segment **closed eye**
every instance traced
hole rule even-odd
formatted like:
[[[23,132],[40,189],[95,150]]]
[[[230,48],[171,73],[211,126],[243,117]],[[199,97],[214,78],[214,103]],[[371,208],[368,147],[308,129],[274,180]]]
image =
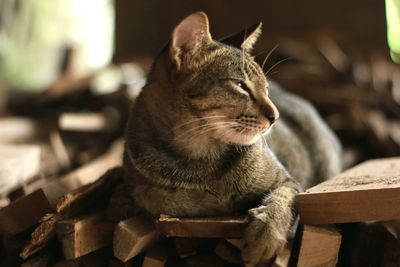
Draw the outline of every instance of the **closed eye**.
[[[246,92],[250,97],[253,100],[255,100],[255,98],[253,94],[250,89],[244,81],[238,80],[240,81],[237,81],[236,85]]]

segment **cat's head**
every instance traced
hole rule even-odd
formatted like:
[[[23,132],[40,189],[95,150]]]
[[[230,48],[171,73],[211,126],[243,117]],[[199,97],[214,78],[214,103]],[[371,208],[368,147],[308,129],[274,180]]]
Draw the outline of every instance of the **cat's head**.
[[[175,141],[187,145],[193,145],[193,149],[199,149],[211,142],[233,143],[243,145],[248,145],[257,141],[271,126],[280,117],[277,109],[268,96],[268,82],[261,67],[254,60],[250,53],[254,44],[261,33],[261,23],[247,29],[240,33],[221,41],[213,40],[209,31],[209,23],[206,14],[202,12],[197,12],[187,17],[177,25],[173,31],[166,53],[170,64],[168,70],[170,94],[173,94],[173,102],[172,110],[175,114],[175,123],[173,130]]]

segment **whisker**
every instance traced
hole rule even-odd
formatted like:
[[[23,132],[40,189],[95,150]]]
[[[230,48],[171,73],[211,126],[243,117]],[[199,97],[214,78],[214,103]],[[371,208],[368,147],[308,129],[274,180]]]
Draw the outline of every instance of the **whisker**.
[[[215,118],[222,118],[227,116],[221,115],[216,115],[214,116],[208,116],[200,118],[195,119],[181,124],[177,125],[174,127],[173,128],[173,129],[177,129],[186,125],[203,120],[205,120]]]
[[[273,70],[273,68],[274,68],[285,61],[289,60],[291,58],[287,58],[283,59],[279,61],[273,65],[264,73],[266,77],[268,75],[271,70]]]
[[[183,133],[182,133],[176,137],[175,138],[175,139],[179,139],[184,137],[190,133],[194,132],[194,131],[198,130],[201,132],[204,130],[214,127],[223,125],[227,125],[232,126],[237,124],[233,122],[213,122],[215,123],[210,123],[203,125],[192,128],[187,131],[186,131]]]
[[[263,61],[262,66],[261,64],[261,69],[263,69],[266,62],[273,52],[278,48],[280,44],[279,43],[273,47],[268,53]]]

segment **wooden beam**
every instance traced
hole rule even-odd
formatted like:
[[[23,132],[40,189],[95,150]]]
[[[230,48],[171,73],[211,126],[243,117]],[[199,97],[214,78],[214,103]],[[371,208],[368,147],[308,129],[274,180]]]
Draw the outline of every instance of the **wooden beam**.
[[[335,267],[338,259],[338,255],[340,247],[341,241],[341,235],[334,226],[328,226],[320,227],[305,225],[303,229],[300,248],[298,256],[297,267]]]
[[[62,244],[62,248],[65,259],[75,259],[100,249],[112,243],[113,234],[116,224],[105,220],[105,214],[102,212],[71,219],[63,220],[57,223],[57,235]]]
[[[167,236],[176,237],[197,237],[220,238],[241,238],[245,229],[248,224],[248,218],[244,216],[214,217],[210,218],[175,218],[163,215],[162,214],[156,223],[158,229]]]
[[[378,221],[400,219],[400,176],[400,158],[391,158],[387,159],[372,160],[361,164],[329,180],[307,190],[297,196],[299,212],[302,222],[306,224],[324,224],[354,222],[375,220]]]
[[[155,228],[153,220],[151,218],[141,215],[143,216],[136,216],[126,220],[120,222],[117,226],[114,233],[113,248],[114,246],[114,256],[124,262],[126,262],[140,253],[156,242],[159,238],[159,233]]]

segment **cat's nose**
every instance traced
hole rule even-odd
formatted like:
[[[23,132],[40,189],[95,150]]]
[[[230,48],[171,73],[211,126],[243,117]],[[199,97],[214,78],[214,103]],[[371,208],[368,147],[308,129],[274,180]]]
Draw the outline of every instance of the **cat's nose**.
[[[279,118],[279,114],[278,114],[272,113],[274,114],[270,114],[266,115],[267,119],[269,120],[270,124],[272,124]]]
[[[270,124],[273,124],[279,117],[279,113],[276,107],[272,102],[272,101],[268,99],[262,109],[262,112],[265,118],[266,118],[269,120]]]

